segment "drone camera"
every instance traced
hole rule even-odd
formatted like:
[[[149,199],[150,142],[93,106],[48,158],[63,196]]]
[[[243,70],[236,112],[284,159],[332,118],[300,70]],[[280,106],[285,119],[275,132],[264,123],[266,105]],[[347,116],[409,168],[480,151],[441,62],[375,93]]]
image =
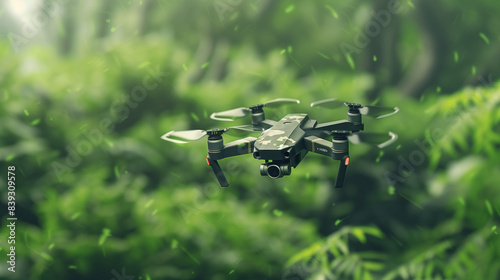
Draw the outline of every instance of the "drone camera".
[[[284,176],[292,174],[291,173],[291,168],[289,164],[283,163],[279,164],[273,163],[264,163],[266,164],[261,164],[260,171],[261,175],[264,176],[266,175],[273,179],[280,178]]]

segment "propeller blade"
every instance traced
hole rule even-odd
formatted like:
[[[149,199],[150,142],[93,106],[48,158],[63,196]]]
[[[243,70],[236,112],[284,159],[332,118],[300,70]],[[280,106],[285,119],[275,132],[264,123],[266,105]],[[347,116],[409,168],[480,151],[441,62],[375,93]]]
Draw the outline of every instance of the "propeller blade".
[[[398,138],[397,134],[392,132],[388,132],[388,134],[381,133],[359,132],[347,136],[350,141],[354,144],[368,144],[375,145],[380,148],[383,148],[395,142]]]
[[[289,103],[293,103],[300,104],[300,101],[296,99],[286,98],[279,98],[267,102],[263,104],[264,106],[273,108],[276,107]]]
[[[345,101],[338,100],[334,98],[329,98],[331,99],[326,99],[314,102],[310,104],[311,107],[318,106],[326,108],[333,109],[339,108],[345,106]]]
[[[395,114],[400,111],[398,107],[391,107],[371,106],[363,106],[363,107],[359,109],[360,113],[364,115],[378,119],[390,116]]]
[[[188,142],[186,142],[181,140],[194,141],[192,140],[197,140],[201,138],[207,134],[208,133],[204,130],[189,130],[185,131],[171,131],[165,134],[161,137],[164,140],[176,143],[180,143],[183,144]],[[177,139],[174,138],[179,138]]]
[[[213,113],[211,114],[210,118],[215,120],[228,121],[234,121],[231,118],[243,117],[249,114],[252,111],[248,108],[244,107],[240,107],[240,108],[233,109],[221,112]]]
[[[221,112],[219,112],[211,114],[210,118],[215,120],[226,121],[233,121],[232,117],[233,118],[243,117],[246,116],[252,112],[253,111],[249,108],[245,107],[241,107],[239,108],[233,109]],[[295,99],[285,98],[279,98],[267,102],[263,104],[260,106],[275,107],[290,103],[300,103],[300,101]]]

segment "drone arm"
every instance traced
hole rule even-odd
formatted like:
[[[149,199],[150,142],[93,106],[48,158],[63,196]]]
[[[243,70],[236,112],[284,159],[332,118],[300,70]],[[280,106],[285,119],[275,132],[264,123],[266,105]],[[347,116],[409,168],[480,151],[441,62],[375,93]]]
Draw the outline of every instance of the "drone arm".
[[[348,164],[349,164],[350,158],[347,150],[338,151],[333,149],[333,143],[324,139],[314,136],[308,136],[304,138],[305,140],[305,145],[307,150],[312,152],[330,157],[335,160],[339,160],[340,162],[339,168],[335,184],[335,188],[342,188]]]
[[[228,157],[234,156],[251,153],[253,152],[253,149],[256,138],[254,137],[248,137],[239,140],[228,143],[229,144],[224,145],[222,149],[211,150],[209,145],[209,154],[206,159],[208,164],[212,169],[221,187],[225,187],[230,186],[218,162],[218,160]]]
[[[275,125],[277,122],[273,120],[269,119],[264,119],[266,120],[262,120],[259,124],[259,126],[263,127],[264,129],[268,129]]]
[[[345,120],[340,120],[342,121],[336,121],[319,124],[314,127],[315,130],[322,130],[329,131],[338,130],[355,131],[359,131],[364,129],[364,125],[362,123],[356,124],[353,123]]]
[[[334,158],[333,157],[333,146],[332,142],[315,136],[308,136],[304,138],[305,142],[306,149],[311,152]]]
[[[235,156],[252,153],[253,151],[255,140],[258,138],[252,137],[247,137],[242,139],[231,142],[223,146],[222,149],[210,149],[209,145],[209,152],[210,158],[218,160],[229,157]]]

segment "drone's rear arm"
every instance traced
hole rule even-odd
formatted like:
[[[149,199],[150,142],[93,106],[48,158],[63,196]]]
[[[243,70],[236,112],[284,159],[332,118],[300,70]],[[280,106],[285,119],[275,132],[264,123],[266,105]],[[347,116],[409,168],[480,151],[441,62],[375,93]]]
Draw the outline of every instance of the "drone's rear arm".
[[[345,137],[337,137],[336,138],[334,134],[334,138],[331,142],[319,137],[313,136],[308,136],[304,138],[305,142],[305,146],[308,151],[330,157],[335,160],[339,160],[340,162],[339,168],[335,184],[335,188],[342,188],[344,180],[347,167],[350,159],[348,149],[348,145],[347,138],[343,139],[339,139]]]

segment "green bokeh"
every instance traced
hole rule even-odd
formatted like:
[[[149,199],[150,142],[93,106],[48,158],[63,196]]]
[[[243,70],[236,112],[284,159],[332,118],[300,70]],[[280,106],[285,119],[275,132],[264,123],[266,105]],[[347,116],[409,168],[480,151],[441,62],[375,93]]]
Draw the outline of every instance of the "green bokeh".
[[[139,279],[498,279],[500,275],[500,244],[498,234],[500,219],[500,82],[499,2],[495,1],[366,1],[178,0],[52,1],[32,7],[29,1],[6,1],[0,9],[0,118],[1,255],[0,279],[127,279],[126,275]],[[210,113],[263,102],[280,97],[301,99],[301,104],[266,111],[266,117],[277,119],[290,112],[304,112],[320,122],[346,119],[345,111],[310,108],[309,103],[326,98],[400,107],[399,114],[382,120],[365,119],[366,131],[398,133],[398,142],[382,151],[368,146],[350,146],[351,159],[344,189],[333,189],[338,162],[311,153],[289,176],[274,181],[259,174],[259,162],[248,155],[220,160],[231,187],[222,189],[205,163],[206,142],[202,140],[186,145],[165,142],[159,137],[170,130],[202,129],[247,124],[248,118],[225,124],[209,119]],[[16,273],[8,272],[7,166],[16,166]],[[238,139],[228,134],[225,142]]]

